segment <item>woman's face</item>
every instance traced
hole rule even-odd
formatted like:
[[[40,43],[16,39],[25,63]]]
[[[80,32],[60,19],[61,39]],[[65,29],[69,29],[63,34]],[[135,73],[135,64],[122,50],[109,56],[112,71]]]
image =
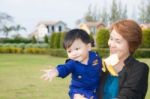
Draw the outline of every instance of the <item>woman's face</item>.
[[[119,58],[120,59],[124,59],[129,56],[130,52],[129,54],[129,47],[127,42],[120,34],[116,32],[117,31],[113,29],[111,33],[110,34],[109,41],[108,39],[108,44],[110,51],[110,55],[113,54],[117,54]]]

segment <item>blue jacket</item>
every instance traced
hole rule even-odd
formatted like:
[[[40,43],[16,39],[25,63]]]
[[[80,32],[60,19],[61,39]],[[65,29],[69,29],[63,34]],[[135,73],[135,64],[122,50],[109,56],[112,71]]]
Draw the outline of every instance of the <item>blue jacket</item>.
[[[58,77],[64,78],[65,77],[69,75],[70,73],[72,78],[70,86],[70,91],[76,89],[86,90],[90,90],[93,91],[97,89],[100,79],[101,70],[102,66],[101,58],[94,52],[91,52],[90,50],[89,54],[89,58],[88,63],[87,65],[80,63],[80,62],[69,59],[65,64],[59,65],[58,64],[57,69],[59,73]]]

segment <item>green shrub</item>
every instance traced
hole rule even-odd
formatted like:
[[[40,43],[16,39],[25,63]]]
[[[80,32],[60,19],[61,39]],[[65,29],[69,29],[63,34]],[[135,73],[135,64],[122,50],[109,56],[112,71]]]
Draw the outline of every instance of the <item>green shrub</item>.
[[[15,51],[17,54],[23,53],[23,49],[21,48],[16,48]]]
[[[0,47],[0,53],[9,53],[9,48],[7,47]]]
[[[66,34],[65,32],[63,33],[61,33],[60,40],[60,48],[63,48],[63,44],[64,38]]]
[[[63,49],[49,49],[49,54],[52,56],[63,57],[67,57],[67,54],[65,50]]]
[[[55,33],[54,42],[53,41],[54,45],[54,48],[60,48],[60,35],[61,37],[60,33]]]
[[[108,42],[107,44],[109,37],[109,31],[106,29],[101,29],[97,32],[96,37],[96,47],[99,48],[108,48]]]
[[[49,39],[48,35],[45,35],[44,37],[44,41],[45,43],[49,43]]]
[[[33,48],[34,44],[30,43],[28,44],[27,45],[26,43],[25,48]]]
[[[143,41],[141,47],[144,48],[150,48],[150,29],[146,29],[144,30],[143,31]]]
[[[39,48],[49,48],[49,45],[47,43],[44,43],[40,44]]]
[[[18,43],[20,44],[16,44],[17,49],[18,48],[23,48],[21,49],[25,48],[26,44],[24,43]]]
[[[32,38],[32,43],[37,43],[37,41],[34,35]]]
[[[55,33],[52,33],[50,37],[49,44],[50,48],[54,48],[54,43],[55,37]]]
[[[141,49],[143,48],[139,49],[135,52],[134,57],[141,58],[150,58],[150,49]]]

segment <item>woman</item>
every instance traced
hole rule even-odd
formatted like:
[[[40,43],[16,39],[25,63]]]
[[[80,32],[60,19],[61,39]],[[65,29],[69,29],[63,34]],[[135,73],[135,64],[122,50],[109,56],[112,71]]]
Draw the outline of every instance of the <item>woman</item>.
[[[114,68],[117,72],[119,76],[112,76],[107,72],[103,72],[102,76],[101,77],[101,81],[100,86],[98,92],[99,99],[143,99],[145,98],[148,86],[148,77],[149,69],[147,65],[147,64],[140,62],[133,57],[133,55],[136,49],[138,48],[142,41],[142,31],[140,27],[135,21],[131,20],[122,20],[113,24],[111,30],[110,36],[108,42],[110,53],[110,55],[115,54],[117,54],[119,58],[119,60],[118,64],[115,65]]]

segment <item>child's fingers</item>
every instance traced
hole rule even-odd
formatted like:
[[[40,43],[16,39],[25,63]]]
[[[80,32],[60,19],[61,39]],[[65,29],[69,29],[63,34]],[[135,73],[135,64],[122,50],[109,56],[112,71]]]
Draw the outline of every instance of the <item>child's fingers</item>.
[[[41,79],[46,80],[50,79],[49,78],[47,75],[43,75],[42,74]]]
[[[48,73],[52,70],[50,69],[43,69],[45,70],[40,70],[41,72]]]
[[[51,68],[54,66],[50,65],[47,67],[51,69]]]
[[[39,78],[44,79],[48,76],[45,74],[43,75]]]

